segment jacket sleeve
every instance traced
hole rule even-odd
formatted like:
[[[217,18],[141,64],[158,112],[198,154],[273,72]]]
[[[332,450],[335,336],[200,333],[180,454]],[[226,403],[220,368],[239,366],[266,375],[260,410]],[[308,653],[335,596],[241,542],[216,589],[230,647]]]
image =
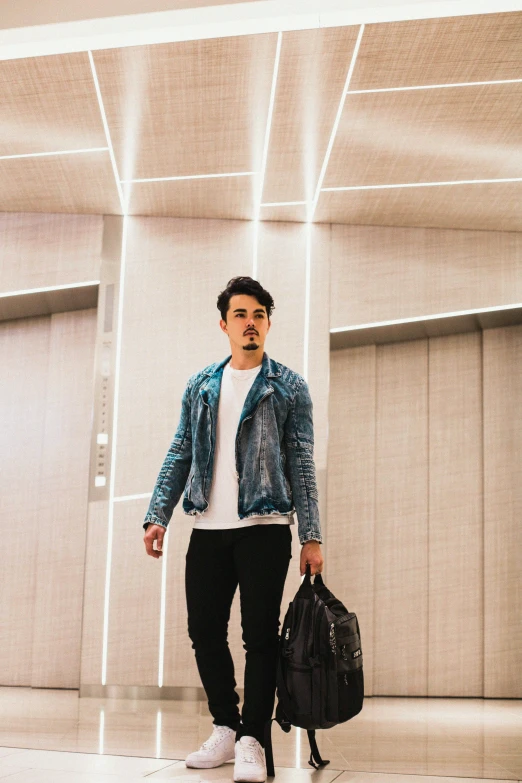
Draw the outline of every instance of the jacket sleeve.
[[[190,471],[192,460],[191,403],[192,376],[188,379],[182,398],[180,421],[157,478],[143,526],[146,530],[151,523],[160,525],[167,528],[174,509],[182,494]]]
[[[313,406],[309,391],[308,385],[304,378],[294,398],[285,423],[285,449],[287,466],[294,504],[298,518],[298,532],[300,543],[304,544],[307,540],[316,540],[322,543],[318,505],[318,496],[313,452],[314,446],[313,415]]]

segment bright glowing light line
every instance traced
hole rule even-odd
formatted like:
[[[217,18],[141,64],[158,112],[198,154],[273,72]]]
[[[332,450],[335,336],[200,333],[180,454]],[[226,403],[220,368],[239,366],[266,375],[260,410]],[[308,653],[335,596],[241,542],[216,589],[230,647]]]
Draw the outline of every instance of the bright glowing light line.
[[[391,189],[396,188],[441,186],[467,184],[488,184],[497,183],[520,182],[522,178],[500,178],[496,179],[481,179],[471,180],[449,181],[414,183],[405,183],[377,185],[345,186],[322,188],[321,192],[345,191],[356,190]]]
[[[127,211],[127,206],[123,195],[112,143],[108,124],[96,70],[91,50],[88,50],[88,55],[95,87],[97,97],[103,125],[109,150],[110,157],[121,207],[124,216]]]
[[[191,180],[217,178],[235,177],[244,176],[252,176],[257,174],[260,172],[247,171],[249,172],[230,172],[218,174],[209,174],[191,175],[166,177],[144,178],[137,179],[121,180],[121,184],[128,183],[174,181]]]
[[[99,738],[99,754],[104,754],[104,739],[105,717],[104,711],[102,708],[100,711]]]
[[[253,224],[253,265],[252,275],[253,279],[257,280],[258,251],[259,224],[259,219],[254,219]]]
[[[99,285],[100,281],[98,280],[94,280],[92,281],[82,282],[78,283],[44,287],[27,289],[12,291],[4,293],[0,293],[0,298],[30,294],[45,293],[53,291],[74,289],[88,286]]]
[[[301,768],[300,762],[301,752],[301,730],[298,726],[295,729],[295,742],[296,740],[295,749],[296,754],[295,757],[295,766],[298,770]]]
[[[163,687],[164,665],[165,628],[166,593],[167,558],[169,537],[167,528],[164,536],[162,549],[164,554],[161,556],[162,562],[161,588],[160,609],[160,625],[159,648],[158,677],[158,686]]]
[[[156,734],[156,758],[161,758],[161,743],[162,721],[162,713],[159,709],[157,713]]]
[[[152,492],[150,491],[146,493],[142,493],[131,495],[114,497],[112,502],[123,502],[131,500],[149,498],[152,496]]]
[[[305,275],[305,297],[304,316],[305,320],[304,327],[304,346],[303,377],[308,381],[308,365],[309,343],[310,298],[311,256],[311,223],[307,221],[305,230],[306,234],[305,238],[306,244]]]
[[[522,303],[515,303],[517,304],[503,305],[462,311],[458,311],[413,317],[404,319],[392,320],[362,324],[351,326],[331,328],[329,333],[337,333],[370,328],[411,323],[459,316],[482,314],[492,312],[499,312],[522,308]]]
[[[117,442],[118,426],[119,392],[119,376],[121,351],[125,270],[128,222],[128,216],[124,214],[123,223],[118,300],[118,319],[115,362],[114,367],[114,391],[113,424],[108,511],[108,533],[104,603],[103,630],[102,657],[102,685],[106,684],[108,642],[108,630],[110,595],[114,517],[114,499],[115,469]]]
[[[259,192],[255,207],[255,218],[259,220],[260,207],[262,198],[268,153],[271,128],[277,81],[279,66],[282,37],[282,33],[280,30],[278,33],[275,58],[274,63],[268,113],[266,126],[259,185]]]
[[[348,71],[331,134],[319,176],[313,201],[308,210],[308,221],[312,221],[320,194],[325,174],[342,114],[348,88],[353,72],[361,41],[364,29],[364,24],[361,24]]]
[[[353,95],[357,94],[391,92],[433,89],[438,89],[456,87],[476,86],[485,85],[505,84],[518,83],[522,82],[522,79],[512,79],[508,80],[500,80],[482,81],[462,83],[455,83],[428,85],[409,86],[385,88],[379,88],[363,90],[348,90],[346,94]]]
[[[91,148],[45,152],[29,153],[10,155],[6,155],[0,156],[0,160],[16,159],[23,158],[30,158],[52,156],[69,155],[96,152],[107,151],[109,147],[98,147],[94,148]]]
[[[290,206],[291,205],[303,205],[308,203],[305,201],[290,201],[286,202],[269,202],[261,203],[260,206],[263,207]]]

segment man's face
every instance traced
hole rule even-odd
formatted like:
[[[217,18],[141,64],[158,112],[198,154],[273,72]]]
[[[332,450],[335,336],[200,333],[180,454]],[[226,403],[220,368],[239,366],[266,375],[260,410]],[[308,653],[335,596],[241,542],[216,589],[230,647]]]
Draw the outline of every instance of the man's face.
[[[255,297],[247,294],[236,294],[231,297],[227,314],[227,321],[220,320],[221,327],[228,335],[232,343],[244,351],[254,351],[262,347],[270,327],[265,306],[261,305]]]

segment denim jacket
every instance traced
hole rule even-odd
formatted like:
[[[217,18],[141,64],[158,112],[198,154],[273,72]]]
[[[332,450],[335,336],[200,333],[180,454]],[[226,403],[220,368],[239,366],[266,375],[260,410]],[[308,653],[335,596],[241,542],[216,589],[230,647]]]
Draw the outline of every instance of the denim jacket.
[[[291,517],[296,511],[298,518],[298,535],[301,544],[313,539],[322,542],[314,461],[313,407],[307,383],[303,377],[284,365],[272,360],[264,351],[261,368],[248,393],[242,410],[236,435],[236,472],[239,484],[238,517],[242,519],[254,516],[285,515]],[[232,358],[230,354],[226,359],[211,365],[189,377],[183,394],[180,421],[157,478],[143,526],[145,530],[151,522],[167,528],[175,506],[183,493],[183,511],[189,515],[204,514],[209,505],[208,492],[212,482],[219,397],[224,365]]]

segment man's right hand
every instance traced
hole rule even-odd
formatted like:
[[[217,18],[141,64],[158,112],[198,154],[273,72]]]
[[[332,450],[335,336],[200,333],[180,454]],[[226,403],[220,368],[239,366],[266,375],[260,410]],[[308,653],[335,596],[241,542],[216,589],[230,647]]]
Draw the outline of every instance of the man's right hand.
[[[147,554],[153,557],[158,558],[162,556],[163,541],[166,530],[163,526],[150,523],[144,535],[144,540]],[[157,540],[156,549],[153,548],[153,542]]]

